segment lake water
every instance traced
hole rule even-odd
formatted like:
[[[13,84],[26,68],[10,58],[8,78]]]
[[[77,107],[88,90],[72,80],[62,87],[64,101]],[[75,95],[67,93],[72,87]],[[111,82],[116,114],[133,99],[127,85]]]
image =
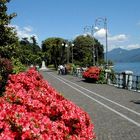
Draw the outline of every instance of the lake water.
[[[132,71],[133,71],[133,74],[136,75],[140,75],[140,62],[130,62],[126,63],[128,62],[125,62],[121,63],[116,63],[114,64],[114,68],[112,68],[116,71],[114,72],[123,72],[127,70]]]

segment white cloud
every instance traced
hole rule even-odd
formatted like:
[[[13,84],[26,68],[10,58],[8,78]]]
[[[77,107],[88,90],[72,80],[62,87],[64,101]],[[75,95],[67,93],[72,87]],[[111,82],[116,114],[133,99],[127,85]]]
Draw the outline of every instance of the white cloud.
[[[111,35],[107,30],[107,36],[108,34],[107,38],[108,42],[107,46],[108,44],[108,51],[109,51],[116,48],[120,48],[128,50],[140,48],[140,44],[132,44],[126,45],[125,43],[126,43],[128,44],[129,40],[130,39],[128,35],[121,33],[123,34],[113,35],[115,36]],[[106,30],[103,28],[102,28],[98,30],[97,28],[98,31],[94,33],[94,37],[99,40],[100,43],[104,45],[105,48],[104,48],[106,51],[106,40],[105,42],[106,38]],[[137,24],[140,25],[140,22]]]
[[[33,32],[33,28],[30,26],[28,26],[21,28],[19,26],[15,25],[11,25],[9,26],[14,27],[17,33],[17,35],[19,38],[20,39],[24,38],[28,38],[29,42],[30,41],[30,37],[32,36],[36,36],[35,37],[38,43],[38,36],[34,33]]]
[[[122,43],[126,42],[128,40],[128,36],[124,34],[120,34],[112,36],[107,30],[107,37],[108,45],[108,49],[109,51],[115,48],[116,48],[120,47]],[[102,28],[103,29],[98,30],[100,31],[95,32],[94,37],[95,35],[95,39],[96,37],[101,43],[102,44],[105,46],[106,40],[105,42],[106,38],[106,30]]]
[[[112,43],[121,42],[127,41],[128,38],[127,35],[123,34],[115,35],[116,36],[111,36],[108,32],[107,30],[108,40],[110,42],[114,42]],[[106,30],[103,28],[94,33],[94,36],[98,39],[105,39],[106,35]]]
[[[140,44],[131,44],[127,45],[113,45],[109,46],[108,50],[110,51],[111,50],[116,48],[120,48],[128,50],[136,49],[140,48]]]
[[[32,27],[30,26],[22,28],[27,32],[32,32]]]
[[[94,36],[97,38],[101,38],[99,39],[105,38],[106,30],[103,28],[101,28],[101,29],[94,33]]]
[[[128,49],[128,50],[140,48],[140,44],[129,44],[131,45],[126,45],[128,46],[122,48],[127,49]]]
[[[126,43],[128,44],[129,38],[129,36],[125,34],[120,34],[112,36],[112,35],[108,33],[110,32],[107,32],[108,38],[107,37],[108,43],[108,51],[109,51],[116,48],[120,48],[129,50],[133,49],[140,48],[140,44],[135,44],[124,45],[124,43],[128,42]],[[105,42],[106,44],[105,40],[106,38],[105,33],[106,35],[106,30],[102,28],[103,29],[101,29],[94,33],[94,37],[99,40],[100,43],[104,45],[105,49],[104,47],[105,51],[106,49],[105,45],[106,46]],[[85,35],[87,35],[86,33]]]
[[[108,37],[108,40],[111,42],[115,42],[113,43],[119,42],[123,42],[127,40],[129,38],[124,34],[119,34],[121,35],[112,36]]]
[[[129,40],[128,41],[128,36],[124,34],[119,34],[121,35],[109,36],[108,39],[108,50],[111,50],[116,48],[120,48],[128,50],[140,48],[140,44],[136,43],[137,44],[128,44]],[[127,43],[127,44],[124,43],[128,42]]]

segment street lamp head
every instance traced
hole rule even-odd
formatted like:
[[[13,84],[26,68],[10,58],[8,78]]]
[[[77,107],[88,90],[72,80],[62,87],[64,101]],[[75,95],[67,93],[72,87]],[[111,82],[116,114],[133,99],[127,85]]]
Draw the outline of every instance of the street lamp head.
[[[65,44],[65,47],[68,47],[68,44]]]
[[[72,48],[74,46],[73,42],[72,44]]]
[[[98,31],[99,29],[96,25],[94,28],[95,31]]]
[[[84,32],[83,37],[86,37],[88,35],[85,33]]]

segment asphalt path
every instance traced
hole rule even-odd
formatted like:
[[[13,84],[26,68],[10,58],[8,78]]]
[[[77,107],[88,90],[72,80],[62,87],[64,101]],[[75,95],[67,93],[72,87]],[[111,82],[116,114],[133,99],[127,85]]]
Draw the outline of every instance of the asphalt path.
[[[88,83],[84,81],[84,79],[76,77],[69,75],[57,75],[57,72],[49,70],[45,71],[40,71],[40,72],[43,76],[50,84],[53,87],[61,94],[66,98],[72,101],[79,106],[89,114],[93,123],[95,127],[96,136],[97,136],[96,140],[140,140],[140,93],[117,88],[118,87],[111,86],[104,84],[98,84]]]

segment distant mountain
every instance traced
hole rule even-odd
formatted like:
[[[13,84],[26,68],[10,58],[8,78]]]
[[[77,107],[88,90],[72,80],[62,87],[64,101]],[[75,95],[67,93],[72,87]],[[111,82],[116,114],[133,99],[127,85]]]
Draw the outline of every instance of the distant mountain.
[[[115,48],[117,49],[114,49],[108,52],[108,60],[112,60],[114,62],[140,62],[140,48],[131,50],[127,50],[119,48]]]

